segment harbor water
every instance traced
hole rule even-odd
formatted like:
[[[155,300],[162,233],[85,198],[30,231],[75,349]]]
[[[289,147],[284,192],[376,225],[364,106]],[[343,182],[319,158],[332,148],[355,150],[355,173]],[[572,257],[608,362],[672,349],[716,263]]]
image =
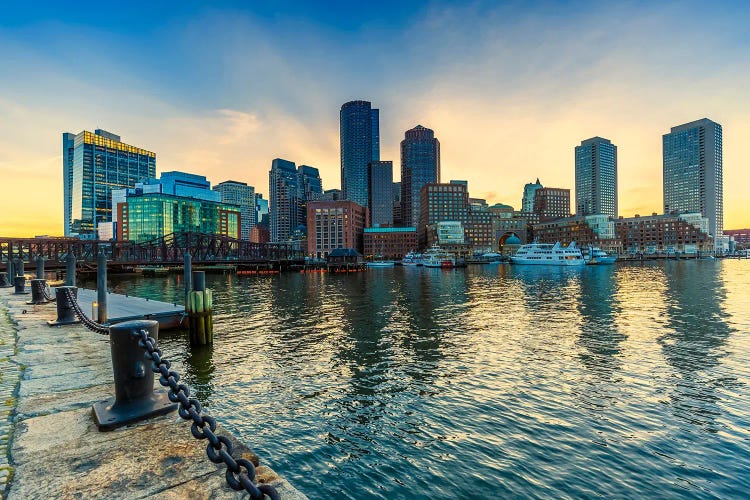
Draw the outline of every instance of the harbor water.
[[[395,267],[351,274],[295,273],[256,276],[208,275],[207,286],[214,290],[214,345],[191,350],[185,332],[167,332],[159,336],[162,349],[211,413],[310,498],[677,497],[727,498],[748,496],[750,482],[750,259],[653,262],[577,268],[494,265],[452,270]],[[110,279],[111,291],[177,302],[183,301],[180,275],[152,278],[130,277]]]

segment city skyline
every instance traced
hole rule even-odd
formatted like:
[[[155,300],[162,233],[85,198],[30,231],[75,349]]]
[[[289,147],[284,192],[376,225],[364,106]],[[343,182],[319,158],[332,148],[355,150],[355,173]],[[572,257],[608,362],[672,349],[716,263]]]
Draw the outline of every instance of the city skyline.
[[[319,168],[325,189],[339,187],[339,110],[342,103],[358,98],[373,102],[380,111],[380,158],[396,159],[403,132],[421,123],[440,137],[443,178],[469,179],[473,196],[518,207],[523,185],[539,177],[545,186],[574,188],[573,147],[586,137],[605,136],[618,146],[619,213],[623,215],[662,213],[662,135],[673,126],[707,117],[724,128],[724,228],[750,227],[750,211],[743,192],[748,160],[741,138],[750,134],[750,105],[741,97],[746,94],[748,40],[738,3],[726,3],[717,9],[696,3],[691,15],[675,4],[652,6],[596,6],[535,3],[522,11],[481,3],[462,6],[435,3],[425,7],[392,5],[378,12],[332,15],[297,6],[298,14],[262,6],[252,12],[228,5],[164,14],[158,28],[136,28],[138,7],[124,8],[122,27],[80,7],[31,11],[11,5],[0,25],[0,40],[11,56],[1,72],[0,110],[5,118],[0,125],[0,174],[13,182],[0,201],[0,233],[8,236],[63,235],[60,133],[69,130],[114,129],[127,140],[159,155],[158,171],[181,170],[203,175],[216,182],[234,178],[263,190],[272,158],[293,158]],[[82,61],[105,50],[124,58],[125,68],[103,57],[95,71]],[[578,39],[568,31],[583,22],[599,22],[601,30]],[[685,25],[709,34],[698,43],[683,38]],[[257,62],[245,62],[238,56],[252,47],[264,48]],[[275,31],[297,26],[300,40],[284,41]],[[51,201],[48,205],[26,206],[30,193]],[[127,65],[139,60],[147,71],[129,71]],[[426,53],[435,54],[430,65],[423,61]],[[459,17],[466,22],[457,27],[450,21]],[[213,69],[210,80],[200,74]],[[397,58],[395,46],[405,47]]]

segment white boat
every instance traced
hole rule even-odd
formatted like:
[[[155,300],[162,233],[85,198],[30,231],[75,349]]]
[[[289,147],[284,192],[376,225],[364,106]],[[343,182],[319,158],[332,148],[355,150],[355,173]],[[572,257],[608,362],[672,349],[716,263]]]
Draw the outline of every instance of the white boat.
[[[591,265],[610,264],[614,264],[617,257],[614,255],[610,255],[605,252],[598,247],[590,247],[588,254],[584,257],[585,263]]]
[[[453,255],[443,250],[438,245],[434,244],[428,251],[423,254],[422,260],[422,264],[424,267],[437,268],[452,268],[457,264]]]
[[[492,264],[499,263],[503,261],[503,257],[501,254],[494,252],[488,252],[481,255],[481,259],[486,262]]]
[[[366,262],[366,267],[371,268],[381,268],[394,267],[394,262],[392,261],[374,261],[370,262]]]
[[[542,244],[535,242],[521,246],[518,250],[515,255],[511,256],[511,264],[567,266],[583,266],[585,263],[581,250],[572,242],[567,247],[563,247],[558,241],[554,244]]]
[[[405,266],[418,266],[422,265],[422,254],[411,251],[402,258],[401,264]]]

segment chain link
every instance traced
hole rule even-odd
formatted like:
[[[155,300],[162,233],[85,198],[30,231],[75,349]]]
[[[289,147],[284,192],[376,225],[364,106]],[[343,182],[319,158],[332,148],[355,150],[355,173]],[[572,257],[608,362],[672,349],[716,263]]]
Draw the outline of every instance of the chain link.
[[[169,388],[168,397],[173,403],[179,403],[178,412],[181,418],[188,421],[192,421],[191,432],[194,437],[199,440],[208,439],[206,450],[207,456],[211,462],[219,464],[223,463],[227,468],[225,476],[228,485],[235,491],[246,490],[253,500],[263,500],[266,496],[273,500],[280,500],[280,494],[271,486],[266,484],[256,485],[256,473],[254,465],[248,460],[242,458],[238,459],[233,457],[231,441],[225,436],[215,434],[216,426],[216,420],[212,417],[203,413],[201,404],[194,398],[190,398],[190,390],[188,386],[179,383],[180,375],[171,369],[171,363],[163,357],[163,352],[156,346],[156,342],[145,329],[132,333],[138,340],[138,345],[146,351],[146,357],[152,361],[152,370],[155,374],[159,374],[159,381],[162,386]]]
[[[77,299],[70,288],[62,288],[67,297],[68,301],[71,305],[76,316],[81,322],[84,327],[95,333],[102,335],[109,335],[109,328],[94,321],[86,316],[78,303]]]
[[[46,300],[49,301],[55,301],[56,299],[53,295],[50,288],[49,284],[45,281],[44,285],[43,294]]]

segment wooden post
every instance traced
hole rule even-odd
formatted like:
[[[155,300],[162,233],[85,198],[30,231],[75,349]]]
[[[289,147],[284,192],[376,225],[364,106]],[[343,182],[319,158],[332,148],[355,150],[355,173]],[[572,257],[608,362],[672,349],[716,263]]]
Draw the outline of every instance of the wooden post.
[[[188,315],[189,337],[191,345],[204,345],[211,344],[213,340],[213,332],[212,309],[213,299],[211,290],[207,290],[205,286],[205,271],[194,271],[192,274],[193,290],[188,294],[186,302],[186,311]]]

